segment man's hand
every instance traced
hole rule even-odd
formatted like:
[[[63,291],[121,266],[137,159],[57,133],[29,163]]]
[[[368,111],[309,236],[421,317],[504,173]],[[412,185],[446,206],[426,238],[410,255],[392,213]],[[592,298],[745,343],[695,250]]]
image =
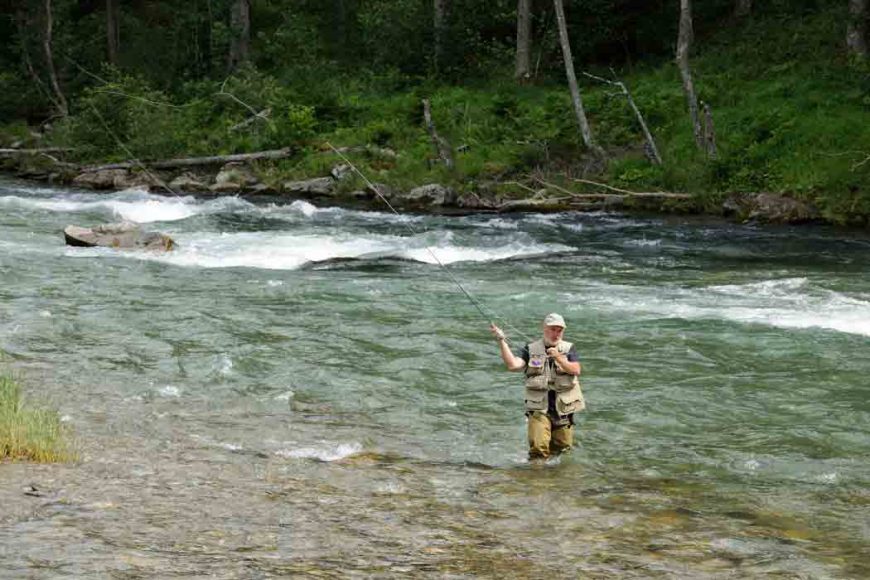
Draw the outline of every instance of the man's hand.
[[[546,350],[547,355],[552,358],[554,359],[558,359],[563,356],[565,356],[564,354],[559,352],[559,350],[555,347],[551,347]]]
[[[491,323],[490,329],[493,335],[497,340],[502,341],[506,339],[504,332],[497,326],[493,323]]]

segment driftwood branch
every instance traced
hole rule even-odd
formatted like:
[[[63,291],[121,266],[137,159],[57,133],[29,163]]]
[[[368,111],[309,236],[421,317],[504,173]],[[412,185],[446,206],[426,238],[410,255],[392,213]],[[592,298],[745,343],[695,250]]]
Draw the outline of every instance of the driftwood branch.
[[[269,116],[271,115],[271,108],[266,108],[253,116],[229,128],[230,131],[236,131],[242,129],[251,125],[258,120],[262,120],[268,124],[270,124]]]
[[[686,199],[691,199],[693,196],[689,194],[680,193],[658,192],[636,192],[618,188],[605,184],[585,179],[578,178],[574,178],[573,181],[606,189],[612,191],[636,197],[653,198]]]
[[[621,92],[620,94],[625,97],[637,120],[641,127],[646,143],[648,156],[654,165],[662,165],[662,160],[654,139],[645,121],[630,92],[625,84],[617,79],[611,81],[591,74],[587,72],[582,73],[588,77],[603,83],[619,88]]]
[[[146,162],[142,163],[154,169],[161,169],[222,164],[232,162],[244,162],[257,160],[289,158],[293,153],[292,149],[285,148],[278,150],[273,150],[242,154],[175,159]],[[86,167],[82,169],[89,172],[116,169],[131,169],[140,165],[136,162],[123,162],[111,164]]]
[[[429,99],[423,99],[422,102],[425,122],[434,146],[439,157],[448,169],[453,169],[455,166],[449,143],[442,137],[438,134],[431,113],[431,105]]]
[[[510,182],[505,182],[502,184],[507,185],[514,185],[520,188],[530,192],[534,194],[538,194],[538,191],[534,190],[534,189],[529,187],[522,183],[515,181],[508,181]]]

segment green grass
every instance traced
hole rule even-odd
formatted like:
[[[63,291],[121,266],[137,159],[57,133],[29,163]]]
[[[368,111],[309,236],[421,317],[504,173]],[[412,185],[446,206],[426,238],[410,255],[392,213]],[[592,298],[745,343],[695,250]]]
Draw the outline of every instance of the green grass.
[[[0,461],[29,461],[45,463],[71,461],[76,457],[71,448],[68,431],[63,426],[57,413],[51,410],[31,407],[23,400],[21,384],[8,374],[0,374]]]

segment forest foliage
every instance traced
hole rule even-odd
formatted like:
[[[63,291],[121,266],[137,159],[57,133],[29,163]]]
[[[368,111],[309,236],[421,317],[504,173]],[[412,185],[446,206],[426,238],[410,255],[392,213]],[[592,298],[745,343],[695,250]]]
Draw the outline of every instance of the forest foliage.
[[[734,0],[711,0],[694,5],[691,64],[699,99],[712,107],[718,153],[714,159],[697,149],[675,60],[680,1],[594,0],[564,2],[573,56],[591,129],[607,154],[606,164],[592,164],[579,134],[567,88],[552,0],[531,0],[530,78],[515,79],[517,0],[483,0],[0,0],[4,16],[0,22],[0,121],[8,140],[28,141],[34,127],[44,127],[47,141],[75,148],[74,159],[84,162],[137,158],[146,159],[245,152],[291,146],[299,153],[267,170],[296,178],[327,172],[323,143],[388,147],[400,153],[395,159],[362,158],[357,160],[380,181],[403,187],[439,180],[466,189],[482,182],[514,180],[532,174],[576,175],[596,170],[599,180],[639,190],[683,191],[703,194],[713,203],[729,192],[779,192],[816,202],[830,218],[844,221],[870,213],[870,65],[846,39],[856,28],[849,0],[773,0],[756,5]],[[583,72],[625,81],[661,150],[663,165],[651,164],[645,155],[640,127],[622,97]],[[456,151],[456,169],[438,164],[423,121],[421,99],[431,100],[436,125]],[[53,15],[50,48],[58,84],[68,102],[68,115],[60,114],[45,48],[47,5]],[[237,13],[242,3],[250,11],[242,22]],[[749,4],[751,12],[739,14],[738,4]],[[866,14],[857,29],[866,36]]]

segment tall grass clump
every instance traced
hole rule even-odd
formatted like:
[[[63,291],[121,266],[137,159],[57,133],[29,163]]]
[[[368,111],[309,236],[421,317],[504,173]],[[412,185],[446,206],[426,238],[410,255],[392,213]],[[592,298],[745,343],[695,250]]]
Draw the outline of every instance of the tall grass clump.
[[[30,461],[46,463],[68,461],[74,458],[66,431],[56,411],[40,408],[32,408],[25,404],[20,384],[9,374],[0,374],[0,461]]]

